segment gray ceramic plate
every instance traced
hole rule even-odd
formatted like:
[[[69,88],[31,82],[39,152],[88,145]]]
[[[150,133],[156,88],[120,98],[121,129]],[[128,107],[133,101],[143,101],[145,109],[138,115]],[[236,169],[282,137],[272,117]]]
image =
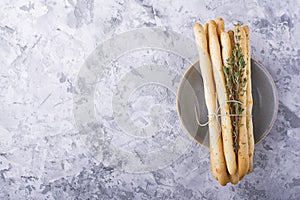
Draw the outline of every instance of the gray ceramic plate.
[[[199,122],[203,123],[207,122],[207,110],[206,108],[204,94],[202,78],[199,68],[199,64],[197,61],[195,64],[189,67],[181,80],[177,95],[177,111],[182,124],[185,130],[199,143],[207,147],[209,146],[208,127],[206,126],[203,127],[199,126],[196,120],[195,107],[197,105]],[[252,80],[253,110],[253,121],[255,141],[256,144],[266,137],[266,136],[270,131],[277,117],[278,105],[278,100],[277,89],[271,76],[264,66],[260,63],[252,59],[251,65],[252,75]]]

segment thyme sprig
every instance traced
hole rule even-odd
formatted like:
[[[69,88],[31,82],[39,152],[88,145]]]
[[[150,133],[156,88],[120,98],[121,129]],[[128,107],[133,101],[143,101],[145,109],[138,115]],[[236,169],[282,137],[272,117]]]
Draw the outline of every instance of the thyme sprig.
[[[244,95],[246,90],[245,87],[247,82],[247,78],[243,78],[244,73],[246,73],[246,64],[240,43],[241,37],[239,29],[236,29],[235,34],[235,46],[232,51],[232,57],[228,58],[225,65],[223,67],[223,71],[225,76],[226,86],[226,90],[228,94],[229,100],[234,100],[239,101],[240,97]],[[239,147],[238,144],[239,126],[240,128],[243,124],[240,123],[240,119],[244,109],[240,103],[234,102],[228,102],[230,110],[231,117],[233,128],[234,149],[236,153]]]

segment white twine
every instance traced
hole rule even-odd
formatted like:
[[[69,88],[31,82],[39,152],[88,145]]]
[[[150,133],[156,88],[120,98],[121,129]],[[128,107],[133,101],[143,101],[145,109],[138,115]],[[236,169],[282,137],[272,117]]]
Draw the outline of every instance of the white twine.
[[[252,115],[242,114],[224,114],[226,115],[219,114],[219,110],[221,109],[221,106],[225,106],[223,105],[229,103],[238,103],[243,105],[245,106],[247,105],[239,101],[235,100],[227,100],[224,104],[220,105],[217,108],[215,112],[215,113],[208,115],[207,115],[209,119],[208,121],[204,123],[200,123],[198,115],[198,110],[196,105],[195,108],[195,112],[196,120],[199,126],[203,127],[208,125],[214,118],[216,119],[220,127],[219,117],[230,116],[248,116],[252,117]]]

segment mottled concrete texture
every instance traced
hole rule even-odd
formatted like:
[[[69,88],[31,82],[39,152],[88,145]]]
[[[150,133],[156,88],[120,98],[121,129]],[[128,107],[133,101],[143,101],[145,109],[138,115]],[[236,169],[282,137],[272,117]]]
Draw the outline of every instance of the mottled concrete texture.
[[[40,1],[30,0],[1,0],[0,5],[0,179],[0,199],[193,199],[300,199],[300,106],[300,16],[300,0],[281,1],[251,0],[246,1],[218,0],[163,1],[159,0],[67,0],[63,1],[53,0]],[[278,118],[270,134],[256,147],[254,160],[254,171],[237,185],[219,186],[210,173],[208,152],[186,137],[180,126],[175,107],[175,99],[176,95],[172,89],[156,84],[148,84],[136,89],[128,100],[130,107],[128,111],[135,124],[140,127],[150,125],[156,117],[165,117],[157,122],[158,132],[146,138],[141,138],[123,133],[116,122],[112,107],[112,94],[121,95],[124,88],[119,88],[117,82],[129,72],[139,76],[138,67],[149,64],[161,65],[177,71],[172,83],[177,87],[181,76],[190,64],[188,60],[174,53],[155,49],[142,49],[128,52],[109,63],[97,82],[94,94],[95,114],[99,123],[89,125],[89,129],[81,129],[74,117],[74,109],[85,101],[74,101],[74,95],[79,93],[76,83],[78,73],[90,54],[103,42],[121,33],[144,27],[165,27],[193,40],[192,26],[196,22],[204,22],[217,17],[223,17],[226,22],[240,21],[250,25],[251,31],[252,56],[264,64],[274,78],[279,94],[279,109]],[[143,154],[151,152],[160,152],[160,148],[171,143],[180,136],[186,139],[185,150],[164,159],[159,159],[159,154],[152,158],[150,164],[160,164],[135,172],[127,169],[129,160],[111,151],[112,146],[138,158],[141,163],[145,163]],[[89,93],[88,84],[81,79],[80,86],[81,92]],[[99,130],[104,137],[89,137],[89,130]],[[91,147],[86,141],[98,144]],[[95,151],[101,156],[92,157]]]

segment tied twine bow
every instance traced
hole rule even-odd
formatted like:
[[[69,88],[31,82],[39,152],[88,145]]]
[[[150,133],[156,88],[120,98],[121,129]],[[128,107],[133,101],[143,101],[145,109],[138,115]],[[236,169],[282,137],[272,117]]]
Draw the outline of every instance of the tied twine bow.
[[[202,127],[206,126],[214,119],[216,119],[219,126],[220,128],[221,126],[219,121],[219,117],[228,116],[246,116],[252,117],[252,115],[242,114],[224,114],[226,115],[219,114],[219,111],[224,104],[220,104],[222,105],[219,105],[214,113],[207,115],[209,119],[208,121],[204,123],[200,123],[199,118],[197,106],[195,106],[195,113],[197,124]],[[239,101],[235,100],[229,100],[224,103],[237,103],[245,106],[247,105]]]

